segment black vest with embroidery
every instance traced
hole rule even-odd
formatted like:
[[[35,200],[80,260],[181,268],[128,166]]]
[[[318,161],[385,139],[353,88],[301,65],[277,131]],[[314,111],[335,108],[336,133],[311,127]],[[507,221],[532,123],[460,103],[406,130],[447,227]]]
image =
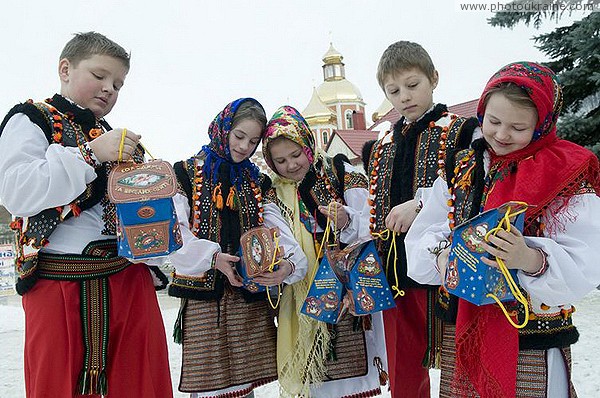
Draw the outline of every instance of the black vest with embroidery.
[[[175,163],[174,167],[181,193],[186,195],[190,208],[189,226],[191,231],[196,237],[219,243],[221,252],[238,255],[241,234],[250,229],[263,224],[262,205],[268,201],[263,193],[271,187],[267,176],[261,175],[258,182],[253,182],[248,172],[244,171],[240,183],[231,185],[229,165],[224,162],[219,171],[218,181],[214,184],[210,178],[203,175],[204,156],[201,154],[188,160]],[[226,276],[212,268],[198,276],[173,274],[173,280],[169,287],[169,296],[199,300],[218,300],[223,296]],[[223,208],[219,211],[212,197],[218,184],[222,197],[228,197],[231,188],[233,193],[231,206],[223,198]],[[266,293],[252,293],[243,288],[238,288],[247,302],[266,299]]]
[[[385,220],[391,209],[397,205],[413,199],[418,188],[427,188],[432,186],[444,165],[446,153],[456,148],[467,148],[471,141],[473,132],[478,125],[476,118],[466,118],[448,113],[446,106],[439,104],[415,123],[405,124],[403,118],[396,123],[393,130],[372,144],[368,143],[363,150],[363,159],[369,180],[369,202],[372,207],[370,221],[371,233],[380,233],[386,229]],[[390,284],[400,288],[416,288],[431,289],[431,286],[421,285],[407,276],[406,255],[404,244],[405,234],[399,234],[396,238],[396,266],[392,257],[387,264],[386,275]],[[378,239],[377,246],[382,259],[387,259],[391,246],[391,239]]]
[[[90,208],[102,201],[107,201],[102,206],[111,207],[106,197],[107,163],[96,168],[97,179],[88,184],[84,192],[72,202],[59,207],[47,209],[33,216],[23,218],[17,217],[11,225],[17,234],[17,269],[19,276],[16,287],[18,294],[23,294],[31,288],[37,279],[36,273],[37,263],[37,251],[48,243],[48,239],[59,224],[79,212]],[[24,114],[34,123],[41,128],[50,144],[57,144],[68,147],[82,147],[89,139],[89,131],[94,128],[110,127],[104,122],[101,126],[91,111],[79,108],[71,103],[59,94],[43,103],[34,103],[30,101],[17,105],[11,109],[0,126],[0,135],[11,117],[18,113]],[[105,224],[112,225],[113,232],[116,219],[110,220],[106,215]],[[105,228],[104,234],[111,234],[111,228]],[[25,245],[29,248],[24,250]]]
[[[481,139],[473,143],[474,148],[457,152],[455,156],[449,156],[445,175],[449,190],[453,197],[455,225],[458,225],[464,221],[476,215],[481,211],[485,181],[483,154],[485,147],[485,142]],[[521,289],[528,299],[529,307],[529,320],[526,326],[519,330],[519,345],[521,350],[528,349],[538,349],[561,348],[566,347],[577,342],[579,334],[572,321],[572,309],[559,310],[555,313],[547,314],[534,308],[527,292]],[[449,323],[455,323],[459,299],[440,286],[435,312],[438,317]],[[509,312],[516,311],[519,325],[524,321],[525,314],[523,306],[517,302],[505,303]],[[537,235],[536,231],[527,231],[526,234]]]
[[[326,229],[327,219],[318,209],[319,206],[326,206],[333,201],[340,201],[345,204],[344,194],[345,190],[355,188],[367,188],[367,182],[365,178],[362,174],[354,172],[346,172],[344,162],[349,162],[344,155],[337,155],[332,158],[324,156],[316,163],[315,167],[311,167],[298,187],[301,199],[307,210],[315,219],[321,229]]]

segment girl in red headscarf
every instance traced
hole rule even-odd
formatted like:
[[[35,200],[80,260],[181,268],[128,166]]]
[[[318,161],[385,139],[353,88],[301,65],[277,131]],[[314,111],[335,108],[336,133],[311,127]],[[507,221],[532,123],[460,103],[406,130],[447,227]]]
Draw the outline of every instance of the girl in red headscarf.
[[[450,324],[445,328],[442,358],[440,397],[571,397],[576,395],[570,379],[571,369],[570,345],[577,341],[579,334],[572,322],[573,304],[600,284],[600,267],[596,266],[594,245],[600,240],[600,174],[598,160],[589,150],[556,137],[556,123],[562,104],[562,92],[555,75],[550,69],[534,63],[519,62],[505,66],[490,79],[479,101],[478,112],[484,138],[472,143],[472,148],[448,157],[445,175],[435,182],[431,196],[416,219],[406,238],[409,276],[421,283],[439,285],[444,280],[449,251],[447,241],[454,226],[484,211],[514,200],[528,203],[523,234],[514,227],[490,237],[480,261],[497,268],[497,260],[486,259],[487,253],[503,261],[509,269],[518,269],[518,282],[528,301],[529,313],[527,325],[521,329],[513,328],[497,304],[477,306],[451,295],[442,286],[436,312]],[[512,315],[518,323],[524,323],[526,314],[523,308],[516,307]]]

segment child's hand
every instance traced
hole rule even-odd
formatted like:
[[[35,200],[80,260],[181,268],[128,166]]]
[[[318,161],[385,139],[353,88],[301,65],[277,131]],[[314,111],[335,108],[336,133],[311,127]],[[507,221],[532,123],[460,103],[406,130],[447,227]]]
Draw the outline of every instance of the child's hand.
[[[341,229],[346,226],[349,221],[349,216],[344,208],[343,204],[335,201],[333,201],[327,206],[319,206],[319,211],[328,218],[334,222],[336,229]]]
[[[89,145],[99,162],[114,161],[119,160],[119,149],[121,142],[121,138],[123,129],[118,128],[105,133],[89,142]],[[122,160],[130,160],[135,149],[141,137],[142,136],[127,130],[122,151]]]
[[[483,240],[481,245],[488,253],[503,260],[508,269],[520,269],[529,273],[535,273],[542,267],[543,261],[542,255],[538,250],[528,247],[522,234],[518,229],[511,225],[510,232],[501,229],[496,235],[489,235],[489,243]],[[497,261],[489,259],[484,254],[481,258],[482,262],[493,267],[498,267]]]
[[[392,208],[385,220],[385,226],[390,230],[397,233],[403,233],[407,232],[418,213],[419,206],[419,202],[417,199],[413,199],[396,206]]]
[[[284,259],[280,262],[277,270],[272,272],[265,272],[253,278],[253,281],[263,286],[275,286],[281,284],[292,272],[292,266],[289,261]]]
[[[218,253],[215,262],[214,267],[225,275],[229,281],[232,286],[239,287],[243,286],[243,282],[241,277],[237,273],[235,267],[235,263],[241,259],[237,256],[232,255],[225,253]]]

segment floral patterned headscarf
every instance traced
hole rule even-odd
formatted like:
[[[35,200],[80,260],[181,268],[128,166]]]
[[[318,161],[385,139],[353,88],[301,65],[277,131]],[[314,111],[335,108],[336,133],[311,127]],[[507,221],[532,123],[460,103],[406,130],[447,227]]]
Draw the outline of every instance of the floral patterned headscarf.
[[[534,103],[536,107],[538,115],[538,120],[536,124],[532,140],[535,141],[542,137],[556,134],[556,125],[563,103],[562,90],[559,84],[556,76],[552,70],[542,65],[531,62],[516,62],[505,66],[493,75],[488,82],[478,103],[477,113],[480,123],[483,123],[483,118],[485,110],[485,99],[489,90],[500,85],[502,83],[510,82],[515,84],[525,91]]]
[[[245,102],[249,101],[253,102],[262,108],[262,106],[255,98],[240,98],[228,104],[215,118],[209,126],[208,133],[211,140],[209,144],[203,146],[201,152],[206,153],[206,160],[203,167],[204,175],[212,177],[213,181],[216,181],[220,165],[225,162],[231,165],[231,175],[232,181],[237,182],[240,175],[243,170],[248,170],[253,179],[257,179],[259,174],[259,168],[248,159],[238,163],[234,163],[231,157],[229,145],[229,134],[233,127],[233,119],[240,106]]]
[[[314,136],[307,122],[296,108],[286,105],[279,108],[268,122],[262,142],[265,161],[272,170],[277,173],[277,170],[270,155],[269,145],[277,138],[284,137],[301,146],[308,159],[311,164],[315,164],[317,160],[317,156]]]

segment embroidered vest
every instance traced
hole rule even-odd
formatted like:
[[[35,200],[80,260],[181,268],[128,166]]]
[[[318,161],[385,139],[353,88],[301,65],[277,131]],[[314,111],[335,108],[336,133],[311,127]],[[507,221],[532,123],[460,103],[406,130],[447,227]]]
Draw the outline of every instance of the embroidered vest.
[[[72,202],[59,207],[47,209],[33,216],[22,218],[18,217],[10,224],[17,234],[17,258],[16,265],[19,276],[16,287],[18,293],[23,294],[31,288],[37,279],[35,275],[37,267],[38,251],[49,242],[49,237],[61,222],[73,216],[78,216],[81,211],[88,209],[103,201],[105,228],[102,234],[114,234],[114,206],[105,198],[106,192],[107,170],[111,165],[103,164],[96,168],[97,179],[88,184],[84,192]],[[6,117],[2,126],[2,130],[10,117],[17,113],[22,113],[26,115],[43,130],[50,144],[58,144],[63,146],[80,148],[82,155],[90,165],[95,165],[85,148],[89,132],[84,132],[82,127],[73,121],[71,115],[60,113],[51,103],[59,96],[55,96],[53,100],[39,103],[28,102],[15,106]],[[141,161],[143,154],[138,151],[136,158]],[[102,129],[101,125],[97,124],[95,128]]]
[[[470,149],[457,152],[455,159],[449,159],[446,178],[450,192],[453,196],[454,208],[454,225],[457,225],[479,213],[484,204],[485,194],[502,175],[494,175],[491,180],[489,188],[484,187],[482,182],[483,176],[483,157],[480,151]],[[526,327],[519,329],[519,343],[520,349],[537,349],[560,348],[566,347],[577,342],[579,334],[572,321],[572,314],[574,310],[573,306],[550,307],[535,301],[522,289],[527,297],[530,315]],[[436,315],[448,322],[452,323],[456,322],[457,298],[440,286],[436,309]],[[516,311],[519,325],[525,320],[524,308],[519,303],[506,303],[508,312]],[[540,235],[530,227],[526,234],[533,235]],[[494,174],[493,169],[488,175]]]
[[[182,162],[178,162],[174,166],[181,193],[186,195],[191,210],[189,222],[190,230],[196,237],[209,240],[220,244],[222,253],[236,254],[239,247],[239,242],[241,234],[250,229],[263,224],[262,212],[264,187],[260,186],[265,177],[261,174],[261,181],[257,182],[252,181],[249,174],[244,172],[242,180],[238,185],[231,185],[227,163],[221,166],[220,177],[216,184],[203,175],[204,156],[201,154]],[[212,268],[199,276],[179,275],[174,273],[172,282],[169,286],[169,294],[176,297],[200,300],[218,300],[223,296],[225,275]],[[246,300],[251,301],[266,299],[265,293],[252,293],[244,289],[240,289]],[[223,209],[218,209],[213,198],[216,188],[221,191],[223,195],[228,197],[227,201],[223,200]]]
[[[394,130],[386,133],[384,137],[375,142],[368,153],[369,157],[366,167],[369,178],[369,202],[371,206],[370,225],[371,233],[379,233],[385,230],[385,219],[393,207],[414,198],[417,189],[431,187],[445,165],[446,153],[456,148],[466,147],[470,144],[473,131],[477,125],[476,119],[469,119],[448,113],[444,105],[437,105],[434,109],[425,115],[417,123],[404,125],[402,119],[395,125]],[[390,284],[398,285],[399,289],[410,287],[429,288],[414,281],[407,276],[404,242],[405,233],[396,236],[397,264],[392,266],[394,259],[390,258],[386,271],[386,275]],[[377,244],[381,259],[387,259],[391,247],[391,239],[384,240],[378,239]]]

